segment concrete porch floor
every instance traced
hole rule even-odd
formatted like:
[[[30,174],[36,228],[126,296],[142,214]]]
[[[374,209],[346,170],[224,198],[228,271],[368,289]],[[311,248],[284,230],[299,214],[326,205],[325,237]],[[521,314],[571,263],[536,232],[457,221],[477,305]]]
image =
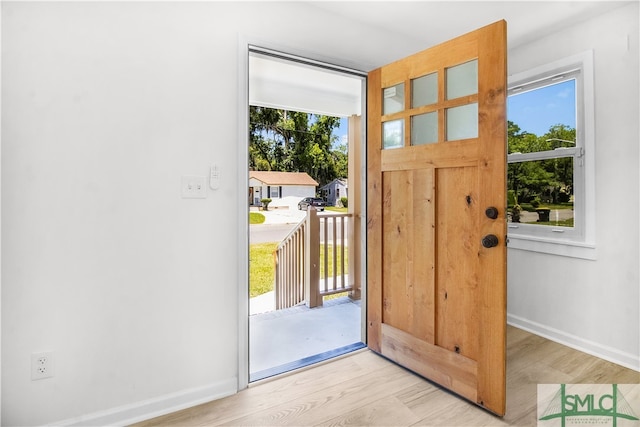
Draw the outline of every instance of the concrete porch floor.
[[[249,324],[250,382],[297,368],[301,360],[307,359],[361,342],[361,305],[359,300],[353,301],[345,296],[326,301],[323,306],[310,309],[303,305],[281,310],[263,312],[251,315]],[[258,311],[257,301],[252,303],[251,313]]]

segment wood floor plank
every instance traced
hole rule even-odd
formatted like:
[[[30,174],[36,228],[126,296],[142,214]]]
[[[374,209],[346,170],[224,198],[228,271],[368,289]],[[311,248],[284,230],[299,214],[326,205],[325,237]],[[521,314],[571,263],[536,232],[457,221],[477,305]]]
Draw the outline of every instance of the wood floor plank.
[[[135,425],[139,427],[158,426],[248,426],[252,425],[339,426],[343,425],[372,426],[384,425],[405,426],[529,426],[536,425],[537,383],[599,383],[640,384],[640,373],[572,349],[513,327],[509,327],[507,339],[507,412],[501,419],[369,351],[362,351],[306,370],[264,381],[229,397],[143,422]]]
[[[422,390],[409,390],[401,396],[402,400],[413,413],[420,417],[420,420],[412,425],[427,426],[467,426],[484,425],[488,422],[494,419],[498,420],[500,419],[479,408],[474,404],[464,400],[459,397],[436,386],[432,386],[431,388]]]
[[[336,415],[373,402],[377,400],[382,396],[390,396],[394,393],[423,380],[415,375],[409,374],[403,369],[388,362],[386,365],[372,372],[368,375],[359,377],[355,380],[339,384],[323,390],[311,392],[303,395],[299,398],[253,415],[237,418],[221,425],[265,426],[270,425],[293,425],[298,426],[305,425],[322,424],[327,422]]]
[[[420,421],[419,417],[414,414],[408,407],[395,396],[389,396],[377,400],[367,405],[362,406],[333,418],[324,423],[318,424],[316,426],[384,426],[407,425],[412,425]]]
[[[311,390],[321,390],[331,386],[345,382],[353,381],[356,377],[369,374],[371,370],[381,366],[379,357],[367,350],[329,363],[318,365],[311,369],[299,371],[292,375],[282,375],[277,378],[263,381],[244,390],[240,393],[228,397],[171,414],[136,424],[137,427],[166,426],[188,426],[215,425],[230,419],[237,418],[240,414],[247,415],[288,402]]]

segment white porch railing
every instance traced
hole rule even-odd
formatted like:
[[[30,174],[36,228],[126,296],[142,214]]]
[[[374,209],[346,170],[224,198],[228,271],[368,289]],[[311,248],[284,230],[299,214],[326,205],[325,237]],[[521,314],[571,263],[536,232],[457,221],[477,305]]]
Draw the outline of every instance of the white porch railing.
[[[282,241],[278,246],[274,253],[275,271],[275,282],[274,286],[275,302],[275,309],[278,310],[294,306],[304,301],[304,280],[306,271],[305,264],[305,234],[307,221],[305,219],[298,224]]]
[[[349,244],[348,236],[353,235],[349,221],[353,214],[339,214],[327,213],[319,215],[314,208],[310,208],[304,220],[300,222],[278,246],[275,251],[275,310],[290,307],[304,302],[309,307],[322,306],[323,296],[349,291],[352,297],[359,298],[359,287],[355,282],[355,274],[348,274],[351,267],[356,262]]]

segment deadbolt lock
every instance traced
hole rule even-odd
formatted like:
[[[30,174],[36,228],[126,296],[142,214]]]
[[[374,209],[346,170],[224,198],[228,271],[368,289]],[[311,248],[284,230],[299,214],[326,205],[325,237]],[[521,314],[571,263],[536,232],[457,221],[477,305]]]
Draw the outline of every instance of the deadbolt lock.
[[[490,207],[485,210],[485,212],[486,216],[491,219],[497,219],[498,217],[498,209],[494,207]]]

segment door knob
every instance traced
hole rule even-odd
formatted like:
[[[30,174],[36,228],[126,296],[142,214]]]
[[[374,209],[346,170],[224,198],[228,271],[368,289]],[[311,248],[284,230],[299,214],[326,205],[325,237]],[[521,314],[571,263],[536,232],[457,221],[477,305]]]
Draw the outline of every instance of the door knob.
[[[491,248],[497,246],[499,242],[499,240],[497,236],[492,234],[491,234],[484,236],[482,239],[482,243],[483,247],[487,248]]]
[[[485,212],[486,216],[491,219],[497,219],[498,215],[498,209],[494,207],[490,207],[485,210]]]

